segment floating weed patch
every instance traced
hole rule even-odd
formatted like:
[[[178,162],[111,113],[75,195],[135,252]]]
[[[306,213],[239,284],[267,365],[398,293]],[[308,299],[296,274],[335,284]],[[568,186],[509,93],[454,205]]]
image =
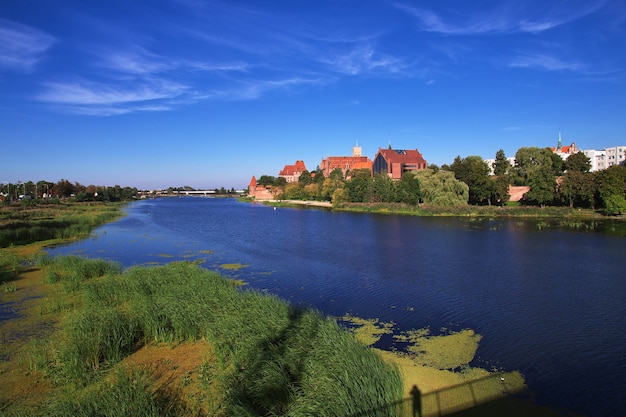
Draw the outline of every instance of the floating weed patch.
[[[211,255],[215,252],[212,250],[199,250],[198,253],[201,254]]]
[[[245,267],[249,266],[250,265],[245,265],[238,263],[227,263],[225,264],[221,264],[220,267],[221,269],[230,270],[238,270]]]
[[[431,367],[438,369],[448,369],[452,370],[468,366],[474,357],[482,336],[475,334],[474,330],[468,329],[435,336],[431,335],[429,329],[419,329],[419,330],[407,332],[404,336],[397,338],[410,343],[407,350],[415,355],[414,360],[418,364]]]
[[[166,258],[173,258],[176,256],[172,254],[162,253],[161,253],[156,255],[157,257]]]
[[[378,319],[365,319],[349,315],[346,315],[338,319],[342,322],[349,323],[351,326],[351,330],[357,339],[367,346],[372,346],[379,340],[382,335],[393,333],[393,323],[382,322]]]

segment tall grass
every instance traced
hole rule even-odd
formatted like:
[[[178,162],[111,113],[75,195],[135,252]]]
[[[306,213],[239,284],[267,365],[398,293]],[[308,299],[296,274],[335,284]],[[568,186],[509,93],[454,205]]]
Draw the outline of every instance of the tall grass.
[[[99,259],[92,260],[75,256],[60,257],[48,267],[45,278],[50,283],[54,283],[61,282],[63,289],[67,292],[72,292],[78,290],[83,283],[93,278],[101,277],[107,274],[120,274],[122,270],[121,264]],[[50,261],[44,257],[38,260],[41,265]]]
[[[186,415],[185,410],[176,399],[155,395],[149,375],[141,371],[128,372],[118,371],[112,383],[102,383],[94,390],[90,391],[79,397],[67,397],[55,402],[48,406],[47,415],[62,417],[92,417],[96,416],[109,417],[164,417]]]
[[[54,206],[54,208],[24,207],[16,207],[0,211],[0,248],[15,245],[19,245],[48,240],[62,240],[71,238],[88,236],[91,230],[96,226],[107,222],[121,215],[119,205],[115,204],[108,205],[102,204],[71,204]]]
[[[0,282],[5,283],[15,278],[19,267],[21,262],[21,260],[19,256],[13,253],[9,252],[5,250],[0,250]]]
[[[191,263],[177,263],[151,268],[137,267],[121,272],[113,265],[69,257],[55,259],[50,266],[60,286],[68,280],[81,299],[76,310],[71,312],[64,326],[60,344],[54,351],[55,358],[38,361],[48,363],[48,375],[55,375],[57,381],[78,387],[103,380],[101,376],[117,362],[140,346],[151,341],[174,342],[204,338],[214,345],[220,366],[211,370],[211,379],[218,379],[224,388],[223,415],[253,416],[286,415],[346,416],[351,415],[392,416],[392,410],[380,407],[402,398],[402,383],[397,370],[389,368],[373,351],[368,349],[334,321],[315,311],[296,309],[274,296],[249,290],[244,290],[233,282]],[[89,397],[94,403],[89,410],[106,408],[108,400]],[[143,396],[129,401],[148,401]]]

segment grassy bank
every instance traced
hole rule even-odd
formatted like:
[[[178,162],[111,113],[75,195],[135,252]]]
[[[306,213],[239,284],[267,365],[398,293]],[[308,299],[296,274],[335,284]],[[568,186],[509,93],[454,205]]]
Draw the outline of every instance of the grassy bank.
[[[464,355],[463,363],[445,364],[444,369],[433,367],[432,353],[425,357],[422,350],[400,356],[367,348],[375,339],[363,337],[363,325],[352,335],[332,320],[312,310],[297,309],[270,295],[241,290],[235,283],[190,263],[176,263],[156,268],[135,268],[124,271],[115,263],[71,257],[52,259],[37,255],[43,244],[56,243],[57,239],[0,249],[0,272],[6,289],[0,292],[1,307],[10,306],[16,317],[0,323],[0,415],[114,416],[119,415],[244,415],[355,415],[395,415],[395,408],[387,406],[407,393],[416,382],[423,391],[439,390],[485,376],[487,371],[468,367],[466,361],[473,353]],[[460,336],[452,335],[454,341],[462,338],[476,341],[463,351],[471,350],[477,343],[477,336],[464,331]],[[427,350],[433,352],[452,350],[447,343]],[[508,409],[493,415],[512,415]],[[460,374],[450,368],[464,368]],[[415,339],[418,344],[433,343]],[[90,216],[90,208],[81,213]]]
[[[94,227],[115,219],[121,215],[121,203],[60,203],[58,204],[24,206],[16,205],[11,206],[5,205],[0,207],[0,248],[11,246],[31,244],[36,242],[75,239],[88,236],[90,232]]]
[[[553,217],[583,219],[595,219],[603,217],[592,210],[588,210],[574,209],[566,207],[545,207],[543,208],[531,206],[512,205],[503,207],[495,206],[476,206],[468,205],[448,207],[429,206],[424,204],[413,206],[404,204],[384,203],[375,204],[355,203],[343,203],[332,206],[334,210],[342,211],[387,214],[415,215],[418,216],[448,216],[471,217],[490,217],[494,218],[501,217],[542,218],[548,218]]]
[[[34,406],[22,403],[7,410],[24,415],[100,415],[97,410],[107,410],[107,415],[230,415],[247,416],[270,415],[395,415],[394,409],[379,409],[401,398],[403,393],[399,373],[335,322],[312,310],[297,309],[273,296],[252,291],[243,291],[234,283],[191,263],[173,263],[163,267],[130,269],[122,272],[116,264],[66,256],[52,261],[44,257],[45,279],[57,291],[41,302],[41,315],[53,315],[60,328],[49,340],[33,343],[20,361],[50,386],[51,400]],[[171,349],[186,343],[208,344],[206,358],[177,379],[177,383],[156,388],[151,368],[131,368],[124,360],[150,346],[165,345]]]

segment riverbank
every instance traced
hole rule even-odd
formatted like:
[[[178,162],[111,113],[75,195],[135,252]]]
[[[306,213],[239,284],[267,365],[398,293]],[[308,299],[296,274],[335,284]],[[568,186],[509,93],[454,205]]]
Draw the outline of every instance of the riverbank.
[[[186,341],[179,344],[163,343],[151,343],[131,354],[128,358],[129,363],[134,363],[132,359],[135,355],[146,350],[151,353],[144,355],[143,359],[138,356],[137,361],[142,369],[155,368],[154,372],[150,371],[150,375],[157,374],[163,375],[154,381],[156,385],[151,385],[156,391],[167,390],[173,390],[188,394],[197,400],[199,394],[193,394],[193,387],[199,387],[194,381],[200,381],[207,371],[215,372],[207,366],[202,366],[204,362],[184,362],[171,358],[171,350],[175,349],[179,352],[184,352],[188,358],[207,357],[212,357],[211,345],[197,341]],[[399,362],[405,362],[405,368],[420,372],[411,377],[404,370],[405,381],[404,385],[406,390],[418,380],[420,387],[426,394],[443,389],[461,385],[468,389],[468,384],[462,381],[469,381],[473,371],[462,373],[438,369],[438,367],[449,367],[451,362],[441,365],[433,366],[432,359],[421,358],[422,362],[416,363],[414,359],[419,355],[408,355],[395,356]],[[59,291],[52,291],[42,298],[47,301],[39,305],[47,308],[39,311],[39,316],[53,317],[55,309],[63,311],[65,303],[57,302],[53,300]],[[450,334],[452,340],[464,339],[478,343],[476,335],[468,331],[460,333],[460,335]],[[39,378],[35,375],[40,371],[37,364],[32,370],[22,367],[22,373],[28,372],[38,380],[37,385],[42,385],[51,377]],[[424,338],[420,343],[431,340],[431,344],[438,344],[443,340],[422,333]],[[17,280],[12,280],[11,284],[17,287],[10,294],[17,295],[22,292]],[[173,385],[167,385],[163,388],[157,388],[159,380],[170,381]],[[472,343],[463,343],[463,351],[472,351]],[[154,356],[157,362],[146,362],[146,358]],[[428,350],[432,352],[446,349],[445,344],[440,348]],[[220,392],[218,384],[213,384],[211,388]],[[466,358],[460,363],[464,363],[470,355],[467,353],[461,356]],[[116,371],[112,369],[107,372],[113,377]],[[27,357],[22,361],[22,365],[30,362]],[[507,383],[514,378],[505,377]],[[219,395],[210,397],[218,401]],[[65,320],[60,316],[59,323]],[[363,341],[367,345],[371,345],[367,341]],[[44,266],[37,266],[36,268],[44,268]],[[361,329],[356,334],[362,334]],[[176,371],[183,370],[180,374]],[[383,356],[387,353],[379,353]],[[447,381],[444,377],[450,377]],[[467,367],[463,365],[466,372]],[[72,298],[76,298],[76,294]],[[440,375],[442,379],[438,379]],[[496,382],[500,380],[496,378]]]
[[[600,212],[589,209],[583,209],[564,207],[547,207],[525,206],[517,204],[502,206],[476,206],[468,205],[448,207],[433,206],[421,204],[415,206],[397,203],[343,203],[333,204],[327,201],[303,200],[262,200],[258,202],[276,207],[311,207],[332,209],[336,211],[355,212],[378,214],[425,216],[456,217],[519,218],[558,218],[578,220],[626,220],[626,215],[608,216],[604,215]],[[245,201],[256,201],[243,199]]]
[[[109,384],[139,384],[150,392],[166,394],[177,410],[194,415],[221,415],[225,393],[232,391],[224,384],[247,381],[248,389],[260,383],[256,378],[270,370],[241,374],[231,372],[241,366],[230,363],[233,353],[224,356],[222,343],[241,339],[248,348],[265,344],[245,341],[251,336],[264,338],[259,331],[247,331],[249,313],[259,317],[259,311],[246,307],[250,301],[232,299],[237,311],[224,307],[224,300],[232,298],[217,290],[225,317],[188,320],[191,311],[212,311],[211,302],[203,295],[216,291],[210,289],[200,290],[196,285],[209,279],[227,283],[213,273],[202,272],[190,263],[154,268],[136,268],[131,277],[125,278],[98,261],[69,262],[86,276],[77,282],[72,272],[54,265],[34,266],[21,271],[14,281],[17,289],[2,300],[16,304],[19,317],[0,324],[4,347],[0,371],[0,384],[9,388],[0,393],[0,409],[9,414],[18,411],[27,415],[37,415],[51,403],[61,403],[68,410],[73,407],[87,407],[90,400],[102,405],[93,395],[104,380]],[[487,403],[508,415],[522,416],[514,410],[533,410],[533,415],[558,416],[551,411],[517,399],[526,394],[522,375],[517,372],[497,373],[469,366],[481,337],[470,330],[435,337],[423,330],[409,336],[416,352],[403,355],[369,348],[392,367],[397,367],[402,377],[403,397],[408,397],[412,386],[418,384],[423,396],[425,415],[439,415],[444,407],[464,409]],[[115,360],[103,347],[99,355],[88,354],[91,345],[105,335],[99,323],[125,323],[124,314],[135,305],[157,306],[162,320],[175,313],[158,332],[150,336],[145,328],[139,332],[148,336],[145,344],[121,343],[120,348],[130,350]],[[178,291],[185,291],[185,305],[170,306],[153,297],[147,305],[127,285],[143,280],[144,275],[151,278],[138,288],[155,279],[168,284],[167,288],[150,290],[150,294],[163,293],[168,299],[179,300]],[[342,318],[351,322],[356,336],[362,346],[371,346],[390,326],[370,320]],[[193,336],[180,332],[194,323],[230,322],[237,317],[244,319],[231,330],[219,330],[220,338]],[[76,348],[84,352],[88,367],[79,372],[64,370],[63,363]],[[289,311],[286,305],[270,296],[272,313],[260,313],[266,323],[276,323],[276,311]],[[360,365],[349,372],[350,380],[364,381],[359,372],[368,372],[369,366],[359,360]],[[123,306],[122,315],[107,317],[110,301],[117,299]],[[321,343],[334,351],[342,342],[329,342],[333,338],[304,343],[310,347]],[[93,326],[96,322],[97,338],[80,333]],[[90,308],[81,314],[81,300],[89,300]],[[480,390],[468,397],[468,387],[479,386]],[[76,328],[81,316],[86,314],[88,321]],[[443,401],[436,395],[447,392],[449,398]],[[21,253],[33,254],[35,248],[31,246]],[[55,284],[44,284],[53,277],[60,280]],[[202,304],[197,304],[192,298],[202,296]],[[263,347],[264,362],[271,358]],[[67,384],[73,387],[71,397],[67,394]],[[124,332],[116,331],[118,343]],[[199,281],[188,278],[198,273]],[[235,329],[236,339],[228,336]],[[158,278],[163,272],[170,278]],[[322,361],[318,365],[328,366],[328,362]],[[69,363],[84,363],[72,359]],[[362,357],[364,351],[354,357]],[[177,282],[184,277],[185,283]],[[74,378],[85,382],[77,383]]]

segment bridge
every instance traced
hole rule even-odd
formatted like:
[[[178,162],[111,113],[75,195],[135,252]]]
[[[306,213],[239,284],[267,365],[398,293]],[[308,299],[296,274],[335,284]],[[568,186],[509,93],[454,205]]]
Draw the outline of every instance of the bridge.
[[[217,194],[215,190],[177,190],[179,191],[174,191],[174,194],[178,195],[182,195],[199,196],[197,195],[204,196],[213,195]],[[228,192],[225,194],[240,194],[244,193],[244,190],[235,190],[234,193]]]

